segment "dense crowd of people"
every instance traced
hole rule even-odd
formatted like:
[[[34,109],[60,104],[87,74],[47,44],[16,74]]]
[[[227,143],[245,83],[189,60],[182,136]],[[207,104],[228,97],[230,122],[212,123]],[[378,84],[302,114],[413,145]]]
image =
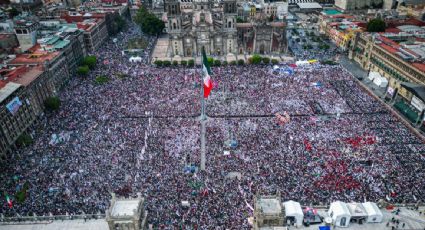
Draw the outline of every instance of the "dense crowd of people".
[[[355,201],[387,199],[393,202],[408,202],[425,201],[425,178],[424,143],[389,111],[359,86],[348,72],[339,66],[313,65],[295,67],[292,73],[280,74],[273,72],[271,66],[230,66],[213,68],[214,89],[206,102],[207,119],[206,138],[207,162],[206,171],[199,171],[201,126],[198,117],[200,113],[201,82],[200,68],[157,68],[146,63],[130,63],[128,55],[121,53],[129,39],[142,36],[150,43],[142,55],[146,61],[154,43],[154,38],[143,35],[137,27],[131,25],[127,32],[119,34],[116,41],[110,40],[94,54],[98,57],[97,68],[86,78],[74,78],[60,96],[62,104],[58,112],[48,114],[39,121],[32,133],[35,143],[10,155],[1,169],[0,190],[12,196],[13,204],[11,208],[3,201],[0,212],[6,216],[25,215],[74,214],[106,212],[112,192],[125,197],[135,197],[139,192],[145,197],[149,223],[156,227],[169,229],[184,226],[203,229],[219,226],[229,229],[243,229],[249,226],[247,217],[251,216],[255,194],[281,194],[283,200],[294,199],[304,205],[326,203],[336,200]],[[18,203],[13,196],[25,182],[29,184],[25,201]],[[275,114],[287,111],[291,120],[284,124],[277,122]],[[99,75],[107,76],[110,81],[105,84],[96,84],[94,78]],[[68,137],[57,141],[51,141],[55,134]],[[189,201],[189,207],[183,207],[181,201]],[[240,173],[241,179],[233,178],[234,173]]]

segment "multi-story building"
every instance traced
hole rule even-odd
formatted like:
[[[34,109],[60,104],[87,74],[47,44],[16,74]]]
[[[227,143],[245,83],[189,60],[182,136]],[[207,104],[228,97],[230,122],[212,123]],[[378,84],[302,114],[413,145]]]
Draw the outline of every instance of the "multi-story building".
[[[63,23],[59,20],[47,20],[45,21],[40,21],[39,37],[42,37],[38,41],[42,49],[52,51],[61,51],[67,63],[70,75],[74,74],[80,61],[86,56],[87,56],[87,52],[85,46],[83,30],[78,29],[77,24],[73,23],[69,24]]]
[[[87,19],[82,22],[76,24],[79,26],[77,27],[84,30],[83,35],[84,33],[84,38],[85,46],[88,52],[92,53],[100,47],[106,40],[109,36],[108,37],[108,32],[105,21],[104,19]]]
[[[18,45],[19,44],[14,33],[0,33],[0,53],[6,54],[10,54],[14,52],[14,50]]]
[[[0,70],[0,151],[0,155],[4,155],[14,149],[15,143],[20,136],[32,125],[34,121],[42,112],[45,99],[53,94],[53,83],[49,81],[48,72],[45,72],[43,66],[35,66],[31,67],[23,66],[11,68],[4,68]]]
[[[23,54],[18,54],[15,59],[9,62],[8,65],[13,66],[43,66],[44,70],[48,74],[49,78],[49,82],[52,82],[52,91],[55,95],[59,90],[68,81],[69,77],[69,70],[66,58],[62,51],[55,51],[43,49],[40,44],[38,44],[30,49],[29,48],[29,53]]]
[[[169,35],[169,46],[170,56],[185,56],[200,55],[203,46],[208,54],[223,55],[241,53],[249,53],[254,52],[264,54],[268,54],[272,52],[278,52],[285,49],[284,34],[285,25],[283,23],[269,22],[269,18],[263,13],[257,13],[250,15],[248,23],[237,23],[236,19],[238,15],[236,1],[234,0],[225,0],[219,5],[214,5],[212,0],[204,1],[195,1],[190,4],[194,5],[189,9],[182,9],[178,0],[165,0],[165,10],[163,18],[166,22],[166,28]]]
[[[383,4],[383,0],[335,0],[335,6],[343,10],[352,10],[363,9],[367,9],[371,7],[376,8],[381,8]]]
[[[288,0],[287,2],[291,5],[297,5],[297,3],[311,3],[316,2],[322,4],[334,4],[335,2],[335,0]]]
[[[69,23],[76,23],[78,28],[84,31],[83,32],[85,47],[88,53],[91,53],[98,49],[106,40],[109,36],[107,27],[105,19],[101,18],[94,18],[92,14],[87,13],[83,15],[77,12],[76,12],[62,16],[65,21]]]
[[[425,47],[424,43],[425,39],[425,31],[412,33],[405,32],[393,33],[359,33],[353,40],[349,57],[358,63],[366,70],[373,72],[378,72],[389,81],[389,92],[397,92],[403,97],[407,99],[413,97],[401,85],[401,83],[406,83],[425,84]]]
[[[365,29],[361,26],[364,26],[365,22],[360,20],[352,15],[342,14],[337,11],[324,11],[319,17],[319,33],[327,35],[335,45],[342,50],[347,50],[353,37],[354,37],[356,33],[362,32]]]
[[[36,40],[37,30],[39,26],[39,23],[35,21],[25,20],[16,20],[14,26],[15,33],[19,42],[21,52],[25,52],[36,44]]]

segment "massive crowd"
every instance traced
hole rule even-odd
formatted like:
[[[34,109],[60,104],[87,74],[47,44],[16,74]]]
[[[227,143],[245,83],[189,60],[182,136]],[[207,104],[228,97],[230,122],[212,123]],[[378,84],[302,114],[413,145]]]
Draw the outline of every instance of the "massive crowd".
[[[147,58],[154,42],[153,38],[145,36],[134,26],[125,33],[119,34],[115,43],[111,40],[96,52],[100,62],[88,78],[74,78],[60,96],[62,103],[60,111],[44,116],[32,132],[36,143],[10,155],[1,169],[0,190],[11,195],[14,203],[12,209],[3,201],[0,212],[6,216],[25,215],[74,214],[106,212],[112,192],[122,196],[136,196],[139,191],[145,198],[149,224],[166,229],[183,226],[209,230],[213,225],[231,229],[244,229],[249,226],[247,219],[251,214],[255,194],[281,194],[283,200],[293,199],[305,205],[327,203],[334,200],[355,201],[388,199],[392,202],[408,202],[425,201],[425,178],[424,143],[401,122],[357,84],[348,72],[339,66],[314,65],[297,67],[289,74],[277,74],[268,66],[213,67],[214,90],[206,101],[208,118],[206,133],[207,171],[196,171],[200,161],[200,94],[201,81],[200,68],[156,68],[145,63],[130,63],[127,56],[121,53],[129,39],[143,35],[149,42],[149,46],[142,55]],[[26,200],[21,204],[12,197],[26,182],[30,183]],[[275,114],[287,111],[291,121],[282,125],[277,122]],[[109,76],[110,81],[102,85],[96,84],[94,78],[99,75]],[[57,141],[51,141],[54,134],[68,137]],[[230,177],[234,172],[242,174],[240,180]],[[189,207],[183,207],[180,201],[189,201]]]

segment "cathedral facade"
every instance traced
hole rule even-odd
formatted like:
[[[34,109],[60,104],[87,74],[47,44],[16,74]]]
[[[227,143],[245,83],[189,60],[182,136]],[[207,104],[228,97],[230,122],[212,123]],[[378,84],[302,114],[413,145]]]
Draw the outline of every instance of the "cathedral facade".
[[[285,34],[284,24],[276,22],[268,22],[268,20],[260,17],[254,19],[247,23],[237,23],[237,5],[236,0],[224,0],[220,2],[214,2],[210,0],[164,0],[164,14],[162,18],[166,25],[166,29],[169,36],[169,55],[172,57],[177,56],[186,57],[197,56],[201,55],[202,46],[204,47],[208,55],[248,54],[252,53],[269,54],[273,52],[283,52],[285,49],[284,32]]]

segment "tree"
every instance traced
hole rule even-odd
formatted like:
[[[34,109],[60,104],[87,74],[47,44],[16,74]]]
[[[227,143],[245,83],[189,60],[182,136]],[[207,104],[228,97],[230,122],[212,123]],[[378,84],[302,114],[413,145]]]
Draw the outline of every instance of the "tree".
[[[111,30],[112,28],[111,34],[114,35],[123,30],[126,26],[126,22],[123,18],[123,17],[119,15],[114,17],[111,23]]]
[[[28,146],[32,144],[33,142],[33,140],[31,136],[27,134],[23,134],[19,136],[16,142],[17,146],[22,147]]]
[[[262,61],[264,64],[269,64],[270,62],[270,58],[266,57],[264,57],[263,56]]]
[[[228,63],[225,59],[225,62],[224,60],[222,64],[223,66],[228,65]]]
[[[88,56],[84,58],[82,64],[89,67],[91,69],[93,69],[96,65],[97,60],[96,56]]]
[[[8,14],[9,12],[9,16],[12,20],[15,16],[17,16],[21,13],[15,8],[13,6],[10,10],[9,8]]]
[[[77,73],[82,76],[86,76],[87,75],[89,71],[89,67],[86,65],[82,66],[81,66],[77,68]]]
[[[48,97],[44,102],[44,104],[47,110],[49,111],[53,111],[58,110],[61,104],[61,102],[59,98],[55,96],[51,96],[53,97]]]
[[[260,64],[262,60],[262,57],[260,55],[256,54],[254,54],[249,60],[251,64]]]
[[[241,17],[237,17],[236,20],[237,23],[244,23],[245,22]]]
[[[193,59],[190,59],[188,62],[188,66],[191,67],[193,67],[195,63]]]
[[[214,62],[214,66],[220,66],[221,65],[221,61],[219,60],[215,60]]]
[[[158,35],[162,32],[165,27],[165,26],[164,22],[159,19],[153,14],[149,12],[143,7],[141,7],[137,13],[135,19],[136,23],[140,26],[142,31],[150,35]]]
[[[271,61],[273,65],[275,65],[279,63],[277,59],[272,59]]]
[[[370,32],[384,32],[386,27],[385,23],[382,19],[376,18],[375,19],[371,19],[367,24],[367,31]]]
[[[214,62],[214,59],[211,57],[207,57],[207,60],[209,64],[209,66],[213,66]]]
[[[175,59],[172,63],[173,66],[177,66],[178,65],[178,61],[176,60]]]
[[[171,65],[171,62],[169,60],[165,60],[164,62],[163,60],[163,66],[167,67]]]
[[[187,66],[187,61],[186,60],[182,60],[181,63],[182,66]]]
[[[246,62],[242,59],[239,59],[238,61],[238,65],[244,65],[245,63]]]
[[[234,60],[230,62],[230,65],[236,65],[238,63]],[[243,60],[242,59],[242,61],[243,61]]]
[[[103,75],[99,76],[97,76],[95,80],[96,83],[100,85],[108,82],[109,81],[108,77],[107,77]]]
[[[153,63],[158,67],[162,67],[163,65],[163,61],[159,60],[157,60]]]

